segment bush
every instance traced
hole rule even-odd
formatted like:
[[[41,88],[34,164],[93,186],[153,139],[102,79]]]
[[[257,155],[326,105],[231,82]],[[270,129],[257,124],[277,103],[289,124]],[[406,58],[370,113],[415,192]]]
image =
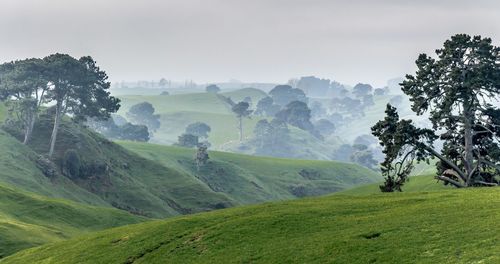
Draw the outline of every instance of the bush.
[[[80,172],[81,164],[80,157],[77,151],[73,149],[69,149],[65,152],[64,156],[63,165],[63,173],[68,176],[75,178],[79,176]]]

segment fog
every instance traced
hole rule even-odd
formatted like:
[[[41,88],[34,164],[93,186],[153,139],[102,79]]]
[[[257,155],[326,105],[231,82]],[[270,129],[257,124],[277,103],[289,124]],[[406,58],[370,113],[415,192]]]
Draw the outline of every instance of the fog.
[[[420,52],[431,52],[454,33],[480,34],[484,36],[498,36],[500,30],[499,1],[405,1],[385,0],[381,1],[273,0],[244,1],[240,0],[173,0],[161,1],[157,0],[137,1],[111,0],[104,1],[92,0],[3,0],[0,12],[0,62],[29,57],[42,57],[53,52],[64,52],[75,56],[92,55],[113,81],[156,80],[162,77],[180,81],[189,79],[199,83],[224,81],[234,79],[249,82],[253,81],[283,83],[292,77],[314,75],[350,84],[363,82],[382,87],[387,80],[414,71],[413,61]]]

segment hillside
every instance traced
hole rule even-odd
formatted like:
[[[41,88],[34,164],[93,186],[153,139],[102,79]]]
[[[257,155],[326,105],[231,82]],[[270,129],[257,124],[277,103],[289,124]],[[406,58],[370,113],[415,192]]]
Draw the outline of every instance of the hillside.
[[[208,140],[211,144],[212,149],[217,150],[248,154],[254,154],[255,150],[247,140],[252,138],[255,125],[262,117],[254,116],[243,120],[244,141],[245,149],[240,148],[239,136],[237,128],[237,121],[228,104],[223,101],[219,95],[208,93],[190,93],[188,94],[176,94],[165,96],[150,96],[128,95],[120,96],[123,105],[118,113],[126,118],[126,113],[132,105],[145,101],[151,103],[155,109],[155,113],[160,115],[161,126],[153,135],[151,142],[159,144],[170,145],[178,141],[178,136],[184,133],[186,126],[195,122],[204,122],[211,127]],[[324,160],[332,160],[334,148],[342,143],[338,137],[326,142],[319,140],[307,132],[290,126],[291,136],[290,145],[292,149],[288,152],[286,157],[294,158]],[[260,99],[266,96],[265,92],[252,88],[245,88],[220,94],[237,102],[249,96],[252,100],[253,108]]]
[[[223,152],[209,151],[210,159],[209,163],[198,171],[193,160],[195,149],[190,149],[142,143],[120,142],[121,145],[147,159],[155,161],[167,167],[192,175],[203,182],[214,191],[222,193],[241,204],[245,204],[275,200],[291,199],[299,197],[321,195],[345,189],[355,185],[379,181],[381,180],[380,176],[371,170],[349,163],[304,160],[284,159],[252,156]]]
[[[386,263],[500,263],[500,228],[497,223],[500,216],[500,188],[476,188],[471,189],[423,193],[382,194],[358,196],[340,195],[228,209],[189,216],[178,217],[164,221],[155,221],[107,230],[73,239],[26,250],[4,259],[1,263],[163,263],[167,261],[173,263]],[[471,223],[468,219],[481,219]]]
[[[51,242],[64,240],[74,236],[90,232],[132,223],[137,223],[144,220],[144,219],[116,209],[90,206],[59,199],[54,199],[28,193],[0,185],[0,259],[22,249],[36,246]]]
[[[231,111],[230,106],[221,99],[219,95],[211,93],[190,93],[186,94],[176,94],[164,96],[148,96],[130,95],[120,96],[122,106],[120,109],[119,114],[125,117],[128,110],[132,105],[145,101],[151,103],[155,109],[155,113],[160,115],[161,126],[153,135],[152,142],[170,145],[177,142],[177,137],[183,133],[187,125],[196,122],[203,122],[208,124],[212,129],[209,139],[214,149],[217,149],[228,142],[237,141],[239,137],[237,129],[237,119]],[[248,96],[255,103],[267,94],[257,89],[251,88],[246,88],[238,90],[224,93],[221,95],[232,98],[235,101],[239,101]],[[245,136],[251,136],[255,125],[258,120],[254,119],[245,119],[244,125]]]
[[[0,151],[0,184],[5,184],[16,187],[19,189],[35,193],[49,197],[69,199],[75,201],[93,205],[110,206],[98,196],[79,187],[66,177],[56,174],[51,177],[46,176],[37,162],[41,157],[28,147],[22,144],[17,140],[0,129],[0,144],[2,147],[2,151]]]
[[[88,204],[120,208],[139,215],[157,218],[206,211],[238,205],[324,194],[348,188],[356,184],[375,182],[380,180],[379,176],[373,172],[352,164],[329,162],[319,162],[261,158],[249,156],[214,152],[211,162],[203,170],[197,171],[193,159],[194,149],[155,146],[148,144],[122,143],[133,150],[143,149],[143,152],[137,151],[142,157],[88,130],[80,125],[67,121],[62,123],[56,147],[54,162],[56,172],[48,175],[39,164],[48,148],[52,121],[45,113],[35,127],[36,135],[28,146],[24,146],[12,137],[0,131],[0,141],[5,149],[0,155],[0,182],[31,192],[50,197],[63,198]],[[79,176],[61,175],[64,154],[69,149],[75,149],[79,154],[82,165]]]

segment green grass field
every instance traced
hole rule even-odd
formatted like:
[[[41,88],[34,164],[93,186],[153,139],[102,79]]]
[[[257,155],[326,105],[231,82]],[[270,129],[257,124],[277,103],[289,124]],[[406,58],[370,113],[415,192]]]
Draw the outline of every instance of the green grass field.
[[[52,242],[64,240],[74,236],[90,232],[132,223],[136,223],[146,220],[123,211],[111,208],[95,207],[60,199],[49,198],[21,191],[0,185],[0,259],[19,250]]]
[[[65,241],[25,250],[4,259],[2,263],[217,263],[500,263],[500,229],[498,225],[500,193],[500,188],[476,188],[463,190],[445,190],[441,192],[382,194],[358,196],[339,195],[235,208],[188,216],[178,217],[164,221],[154,221],[107,230]]]

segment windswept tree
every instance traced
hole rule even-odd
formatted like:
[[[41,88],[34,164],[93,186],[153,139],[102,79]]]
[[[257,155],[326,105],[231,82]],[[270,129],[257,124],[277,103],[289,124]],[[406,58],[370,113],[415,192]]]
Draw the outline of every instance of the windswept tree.
[[[240,102],[236,104],[232,107],[232,110],[234,114],[235,112],[237,119],[238,117],[239,140],[241,143],[243,140],[243,118],[248,117],[249,117],[253,110],[249,110],[249,104],[246,102]]]
[[[473,37],[463,34],[458,34],[445,42],[444,47],[436,51],[437,58],[433,58],[425,54],[421,54],[416,61],[417,71],[415,75],[408,75],[401,84],[403,92],[409,96],[412,104],[412,109],[418,116],[428,112],[433,129],[417,129],[410,120],[400,120],[395,108],[388,104],[386,119],[379,122],[372,128],[374,135],[378,137],[383,147],[386,158],[382,165],[387,182],[393,179],[397,184],[398,178],[404,179],[410,173],[412,164],[411,159],[415,157],[420,161],[434,155],[439,161],[437,165],[438,171],[437,179],[457,187],[485,186],[498,185],[500,174],[500,149],[499,145],[500,131],[500,109],[492,103],[499,100],[500,92],[500,48],[492,45],[490,38]],[[443,141],[443,149],[439,152],[434,149],[432,143],[437,137]]]
[[[31,138],[40,107],[46,100],[46,93],[48,88],[47,81],[44,75],[46,71],[45,65],[41,59],[25,59],[0,65],[0,100],[5,100],[10,109],[10,111],[20,123],[24,132],[24,137],[23,144],[27,144]]]
[[[56,141],[61,119],[65,114],[71,114],[74,120],[84,120],[88,117],[109,118],[111,113],[116,112],[120,106],[120,100],[111,96],[109,91],[110,85],[107,74],[98,67],[93,59],[89,56],[83,57],[78,60],[66,54],[54,54],[43,58],[47,68],[46,77],[48,81],[49,89],[46,96],[55,103],[55,112],[53,129],[50,142],[49,157],[53,156]]]

